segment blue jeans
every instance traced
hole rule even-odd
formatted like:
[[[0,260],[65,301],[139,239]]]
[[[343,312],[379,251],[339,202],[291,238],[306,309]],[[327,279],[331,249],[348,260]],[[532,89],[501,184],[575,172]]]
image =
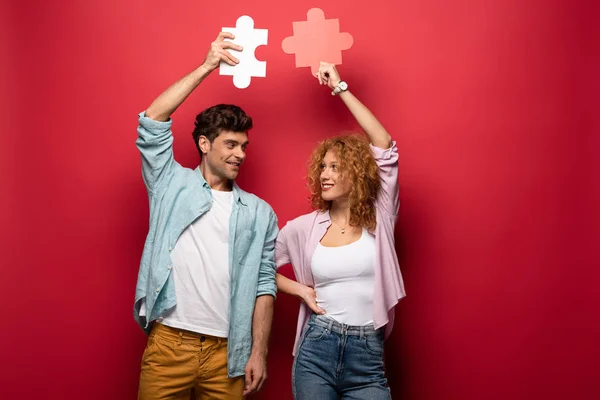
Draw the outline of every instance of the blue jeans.
[[[370,400],[389,400],[391,397],[384,371],[383,350],[384,328],[374,330],[373,326],[352,326],[341,324],[328,317],[313,314],[310,318],[302,338],[301,344],[293,365],[292,378],[293,393],[296,400]]]

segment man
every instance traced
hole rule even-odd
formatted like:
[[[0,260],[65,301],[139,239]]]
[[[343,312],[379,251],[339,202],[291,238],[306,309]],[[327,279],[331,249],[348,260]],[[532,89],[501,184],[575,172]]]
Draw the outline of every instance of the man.
[[[173,158],[171,123],[170,116],[197,86],[223,61],[231,65],[239,62],[227,49],[241,50],[240,46],[224,39],[234,39],[233,34],[221,32],[212,44],[203,64],[167,89],[139,117],[137,146],[142,156],[142,171],[150,202],[150,227],[142,257],[135,297],[134,317],[150,336],[143,356],[138,397],[143,400],[160,399],[189,399],[192,391],[198,399],[240,399],[247,394],[260,389],[267,376],[266,369],[267,343],[271,327],[275,292],[274,242],[278,233],[276,216],[270,206],[259,198],[240,189],[234,181],[245,158],[245,150],[252,121],[238,106],[218,105],[201,112],[196,118],[193,137],[201,158],[200,166],[194,170],[182,167]]]

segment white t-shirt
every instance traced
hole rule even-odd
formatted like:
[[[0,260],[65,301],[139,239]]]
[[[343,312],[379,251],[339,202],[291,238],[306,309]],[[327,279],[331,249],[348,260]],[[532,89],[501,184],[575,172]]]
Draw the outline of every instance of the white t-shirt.
[[[362,326],[373,323],[374,268],[375,260],[375,238],[363,227],[361,238],[357,241],[347,245],[336,247],[325,247],[319,243],[314,253],[311,265],[318,305],[326,311],[327,315],[339,322],[347,325]]]
[[[228,192],[212,190],[213,204],[209,210],[189,226],[179,237],[171,254],[172,266],[171,272],[175,290],[177,305],[163,315],[160,321],[164,325],[224,338],[228,337],[229,325],[230,284],[229,257],[229,222],[233,204],[233,191]]]

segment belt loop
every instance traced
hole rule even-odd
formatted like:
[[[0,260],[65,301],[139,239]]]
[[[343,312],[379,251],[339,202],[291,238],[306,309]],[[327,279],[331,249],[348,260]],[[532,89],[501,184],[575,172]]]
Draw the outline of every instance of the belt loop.
[[[332,329],[334,320],[332,319],[330,319],[328,323],[328,325],[327,330],[331,332],[332,332]]]
[[[360,334],[360,339],[363,339],[365,336],[365,330],[364,326],[360,326],[360,330],[359,328]]]
[[[179,332],[179,340],[178,345],[182,345],[183,343],[183,338],[182,340],[183,334],[183,332]]]

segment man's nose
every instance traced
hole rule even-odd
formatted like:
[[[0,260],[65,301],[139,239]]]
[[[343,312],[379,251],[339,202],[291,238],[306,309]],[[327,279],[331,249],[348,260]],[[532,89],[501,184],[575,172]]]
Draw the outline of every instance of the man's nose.
[[[244,159],[246,155],[244,150],[241,148],[237,148],[235,152],[234,151],[234,155],[238,158],[242,160]]]

